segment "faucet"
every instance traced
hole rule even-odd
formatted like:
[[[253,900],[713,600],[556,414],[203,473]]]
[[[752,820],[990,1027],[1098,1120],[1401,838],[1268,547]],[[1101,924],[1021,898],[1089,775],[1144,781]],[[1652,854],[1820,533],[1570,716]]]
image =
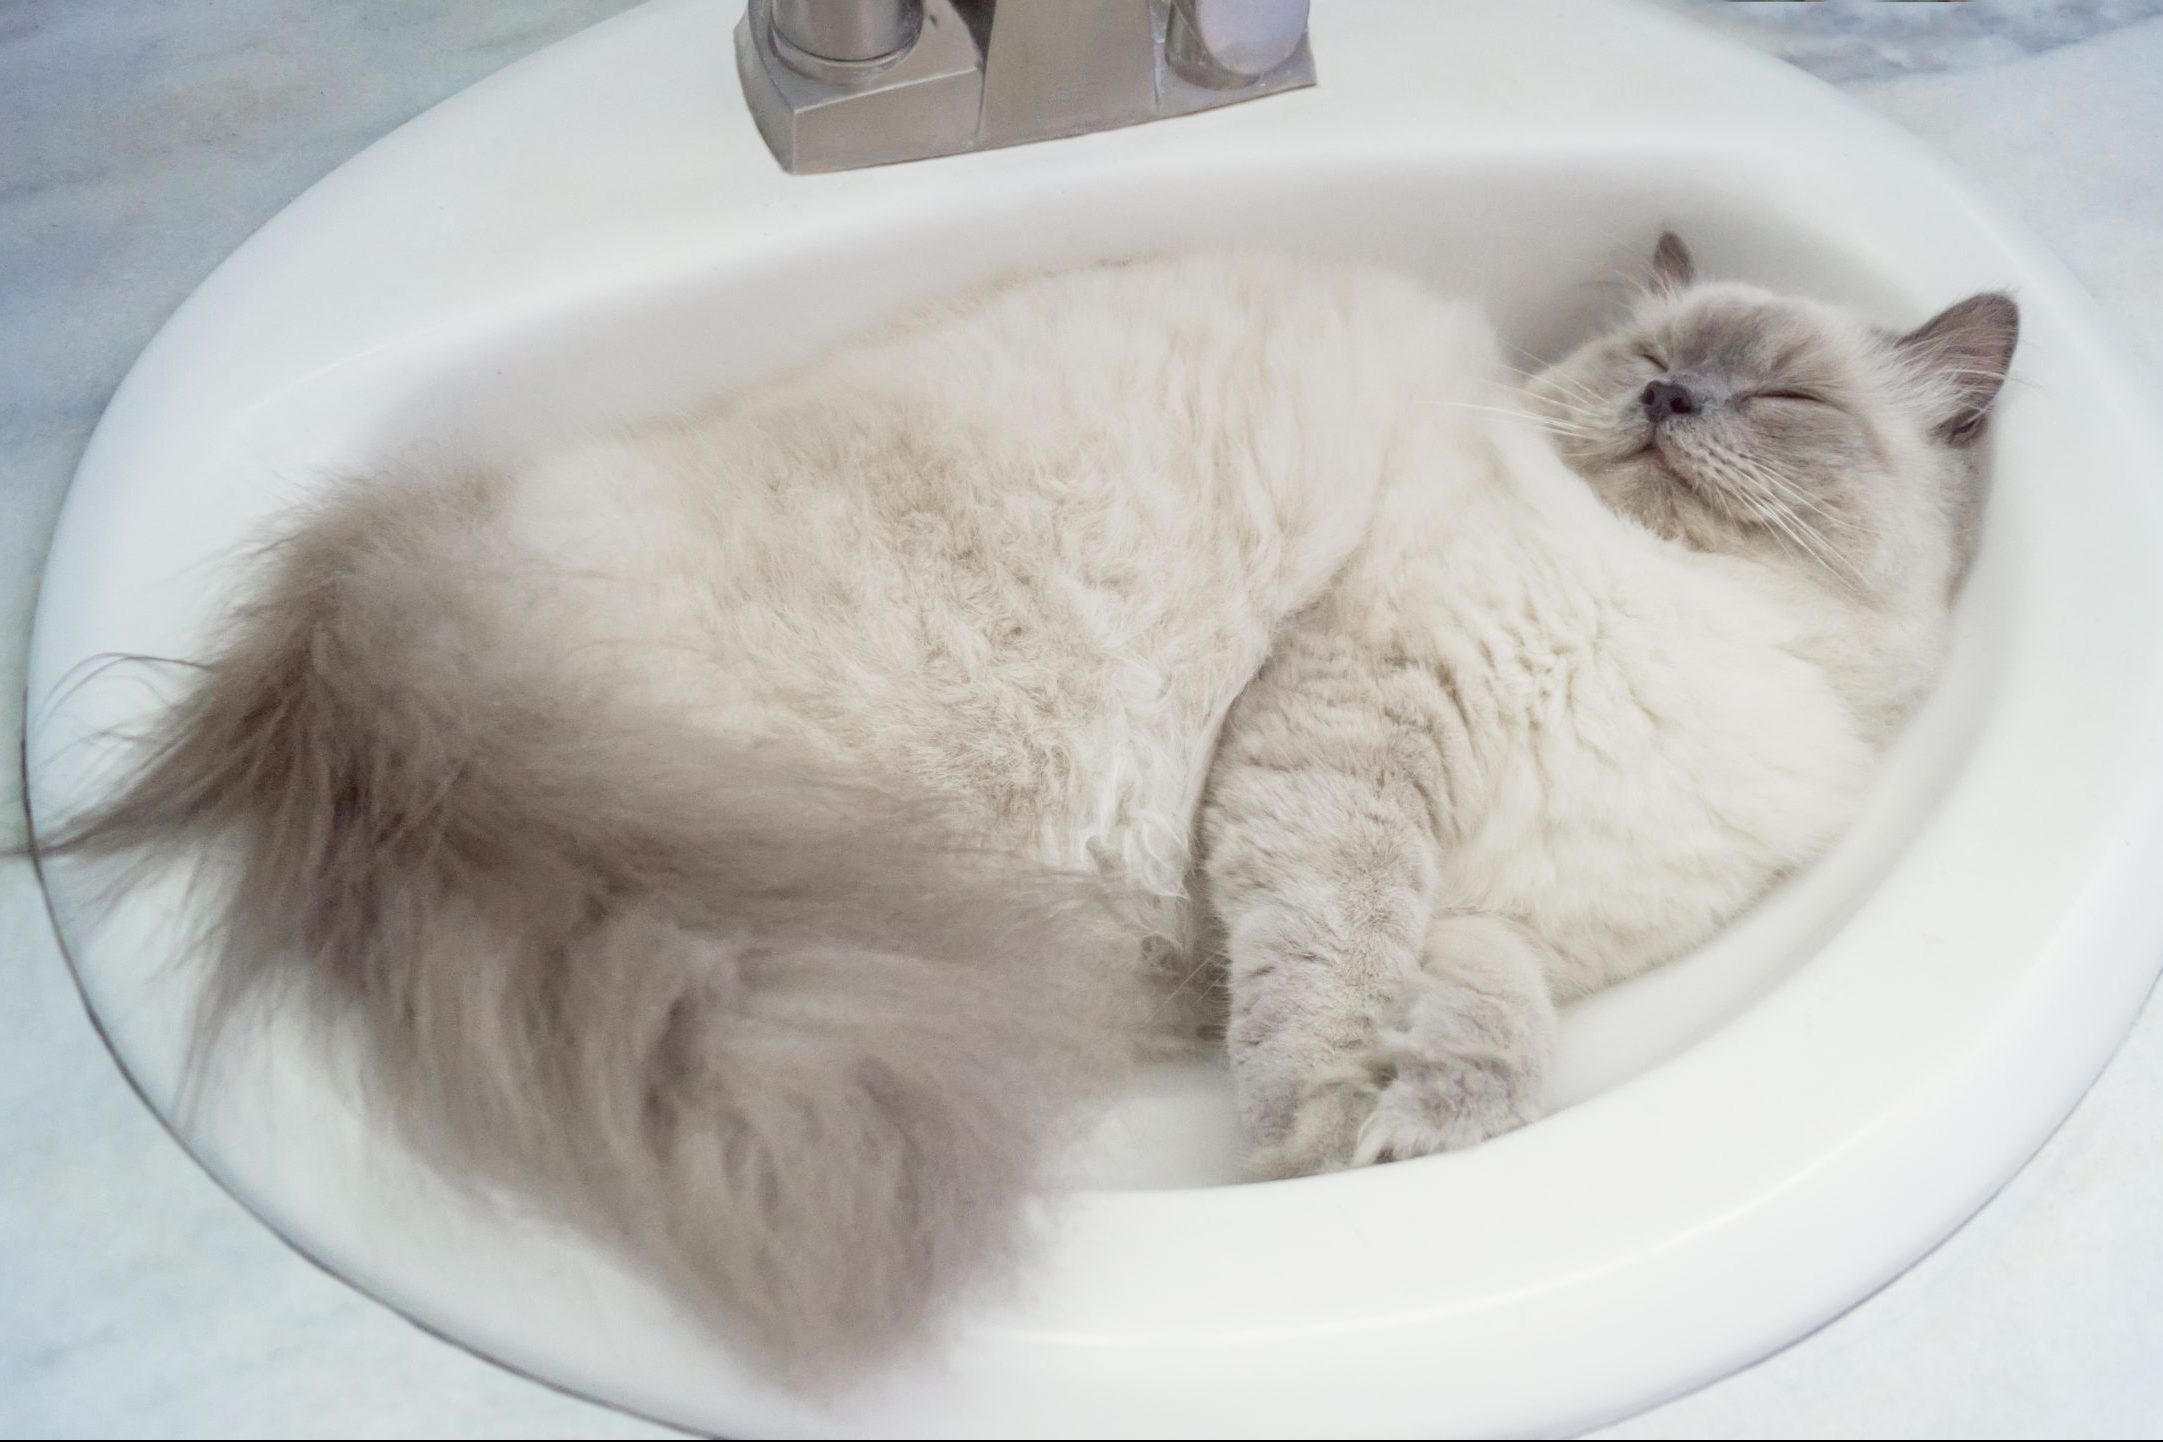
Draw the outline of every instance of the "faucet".
[[[1063,137],[1200,111],[1314,84],[1315,73],[1307,36],[1309,0],[750,0],[735,37],[739,74],[754,121],[783,168],[795,174],[841,170]]]

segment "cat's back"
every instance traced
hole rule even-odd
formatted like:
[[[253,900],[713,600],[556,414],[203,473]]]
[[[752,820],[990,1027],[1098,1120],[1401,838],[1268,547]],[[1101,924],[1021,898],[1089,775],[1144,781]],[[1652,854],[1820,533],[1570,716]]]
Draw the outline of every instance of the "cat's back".
[[[1484,331],[1476,318],[1393,272],[1260,255],[1215,254],[1098,267],[1037,277],[889,321],[817,361],[691,412],[543,454],[507,482],[507,526],[520,549],[589,566],[619,558],[651,575],[672,571],[685,551],[766,588],[792,578],[759,573],[779,549],[896,557],[921,548],[933,531],[1000,537],[1017,565],[1029,545],[1096,538],[1102,561],[1119,549],[1146,563],[1145,547],[1211,548],[1246,567],[1315,565],[1353,543],[1416,374],[1477,363]],[[986,559],[958,544],[944,564],[982,570]]]
[[[503,510],[510,614],[524,634],[616,669],[625,687],[734,732],[806,739],[850,761],[903,770],[1033,833],[1060,831],[1075,848],[1131,848],[1136,816],[1172,868],[1217,719],[1259,665],[1281,620],[1313,597],[1363,533],[1410,394],[1488,353],[1477,318],[1396,274],[1266,256],[1216,255],[1118,265],[1037,278],[901,319],[809,366],[682,417],[550,455],[511,479]]]

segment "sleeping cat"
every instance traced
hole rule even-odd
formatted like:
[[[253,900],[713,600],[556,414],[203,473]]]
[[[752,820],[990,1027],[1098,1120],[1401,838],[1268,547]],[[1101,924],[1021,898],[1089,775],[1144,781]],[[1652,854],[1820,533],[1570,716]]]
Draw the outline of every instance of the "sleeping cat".
[[[1538,1116],[1557,1004],[1678,955],[1825,848],[1851,817],[1889,732],[1931,684],[1981,505],[1976,446],[2016,340],[2012,302],[1979,295],[1902,336],[1836,308],[1693,279],[1681,242],[1664,238],[1653,283],[1619,327],[1528,382],[1510,373],[1479,314],[1398,274],[1260,256],[1199,256],[1050,275],[929,311],[711,408],[490,471],[380,476],[339,488],[280,543],[196,687],[162,718],[135,778],[49,849],[218,848],[228,865],[201,1036],[280,996],[361,1044],[369,1084],[416,1147],[452,1174],[516,1190],[618,1249],[725,1334],[799,1379],[870,1359],[921,1336],[937,1304],[1013,1257],[1037,1173],[1150,1036],[1222,1026],[1255,1174],[1280,1177],[1463,1147]]]

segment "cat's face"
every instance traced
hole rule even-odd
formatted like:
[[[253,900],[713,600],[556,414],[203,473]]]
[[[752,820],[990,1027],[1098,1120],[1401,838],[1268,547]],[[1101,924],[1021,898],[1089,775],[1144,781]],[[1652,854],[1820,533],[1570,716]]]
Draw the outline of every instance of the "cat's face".
[[[1584,346],[1530,383],[1527,395],[1551,427],[1562,455],[1614,509],[1697,549],[1763,558],[1866,596],[1928,583],[1950,590],[1970,554],[1984,486],[1976,448],[2018,337],[2017,312],[2009,297],[1986,293],[1961,302],[1905,337],[1845,310],[1733,284],[1696,282],[1682,243],[1667,235],[1657,253],[1655,282],[1620,328]]]

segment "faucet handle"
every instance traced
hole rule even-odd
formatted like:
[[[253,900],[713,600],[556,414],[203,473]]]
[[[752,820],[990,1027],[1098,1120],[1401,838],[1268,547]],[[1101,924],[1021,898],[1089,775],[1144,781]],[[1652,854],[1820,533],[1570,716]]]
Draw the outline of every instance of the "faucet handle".
[[[1281,66],[1293,56],[1307,32],[1311,0],[1174,0],[1173,35],[1168,37],[1189,78],[1221,89],[1247,85]]]
[[[915,43],[923,24],[923,0],[772,0],[770,28],[778,51],[801,72],[841,84],[861,73],[879,69],[902,55]]]

